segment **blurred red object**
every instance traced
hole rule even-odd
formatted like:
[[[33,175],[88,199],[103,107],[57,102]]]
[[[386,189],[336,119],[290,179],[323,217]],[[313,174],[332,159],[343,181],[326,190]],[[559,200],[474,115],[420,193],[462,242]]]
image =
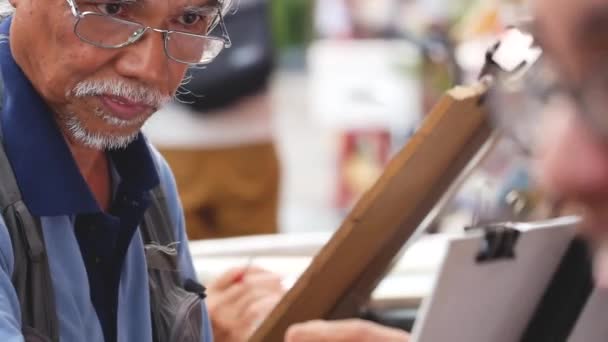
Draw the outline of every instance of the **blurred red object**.
[[[348,209],[357,201],[359,197],[373,185],[382,172],[390,157],[391,135],[389,131],[385,129],[368,129],[364,130],[355,130],[343,132],[340,137],[338,164],[338,176],[337,187],[336,206],[341,209]]]

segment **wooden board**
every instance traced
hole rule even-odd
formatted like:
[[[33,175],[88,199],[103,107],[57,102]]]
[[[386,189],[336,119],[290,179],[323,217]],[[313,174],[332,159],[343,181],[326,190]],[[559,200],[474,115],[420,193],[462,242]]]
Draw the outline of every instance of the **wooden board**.
[[[470,87],[457,87],[448,92],[427,117],[421,128],[390,163],[378,181],[360,200],[331,239],[318,254],[308,268],[251,338],[252,342],[281,342],[289,325],[315,319],[333,319],[357,316],[359,310],[368,301],[370,294],[387,271],[393,259],[465,166],[476,154],[492,132],[481,103],[486,90],[485,86],[480,84]]]

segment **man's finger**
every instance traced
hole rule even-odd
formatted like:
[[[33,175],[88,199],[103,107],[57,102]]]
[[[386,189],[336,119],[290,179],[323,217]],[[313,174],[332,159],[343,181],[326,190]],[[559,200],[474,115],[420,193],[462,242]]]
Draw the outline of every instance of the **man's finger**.
[[[248,273],[243,277],[242,281],[247,287],[254,288],[262,288],[278,292],[284,292],[285,290],[282,284],[282,278],[274,273],[266,272],[260,272],[256,273]]]
[[[287,332],[285,342],[349,342],[353,341],[362,342],[374,342],[378,341],[389,342],[408,342],[410,338],[408,334],[400,330],[384,327],[380,325],[360,320],[345,320],[332,322],[322,321],[313,321],[295,325],[289,328]]]
[[[273,273],[253,265],[248,266],[244,265],[240,267],[233,268],[224,273],[210,284],[208,285],[209,289],[221,291],[229,287],[236,282],[242,281],[246,278],[251,277],[255,275],[262,274],[273,274]]]
[[[224,273],[209,284],[208,289],[211,291],[221,291],[226,289],[234,283],[236,278],[240,275],[242,275],[246,267],[240,267],[231,269]]]
[[[257,302],[265,298],[270,297],[274,297],[278,295],[282,296],[283,292],[279,293],[279,292],[261,288],[262,289],[252,289],[244,293],[241,297],[236,299],[232,304],[234,309],[239,315],[243,315],[249,308]]]
[[[254,328],[256,328],[270,313],[281,299],[283,295],[276,294],[272,295],[269,295],[259,299],[247,307],[243,315],[245,321],[254,323]]]
[[[233,307],[233,304],[241,298],[247,293],[248,289],[245,285],[239,283],[237,284],[233,284],[229,287],[222,290],[221,291],[213,290],[208,291],[207,301],[209,306],[221,306],[226,305],[229,307]]]

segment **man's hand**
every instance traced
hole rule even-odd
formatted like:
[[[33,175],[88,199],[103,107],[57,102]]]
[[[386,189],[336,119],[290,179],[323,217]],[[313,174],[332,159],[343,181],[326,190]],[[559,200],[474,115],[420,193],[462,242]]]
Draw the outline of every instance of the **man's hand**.
[[[335,321],[331,322],[325,321],[312,321],[295,325],[289,328],[286,334],[285,342],[376,342],[380,341],[385,342],[409,342],[409,335],[405,332],[400,330],[389,328],[376,324],[361,320],[353,319],[351,320]]]
[[[218,342],[243,342],[247,340],[259,325],[267,316],[284,294],[285,290],[282,285],[279,276],[259,268],[250,267],[230,270],[208,286],[206,301],[214,333],[214,340]]]

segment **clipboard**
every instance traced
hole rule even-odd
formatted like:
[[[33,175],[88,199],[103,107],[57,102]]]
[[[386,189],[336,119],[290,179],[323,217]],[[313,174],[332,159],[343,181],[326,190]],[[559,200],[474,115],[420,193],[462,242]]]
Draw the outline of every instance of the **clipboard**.
[[[395,257],[418,229],[460,174],[488,141],[493,132],[482,102],[489,86],[484,81],[469,87],[456,87],[448,92],[426,118],[421,128],[389,164],[383,174],[373,187],[363,196],[330,240],[318,254],[307,269],[250,339],[251,342],[268,342],[283,341],[286,330],[293,324],[315,319],[335,319],[357,317],[361,309],[368,302],[371,293],[389,269]]]
[[[565,217],[533,223],[517,223],[495,224],[471,230],[466,236],[455,238],[450,243],[432,295],[423,302],[418,319],[412,333],[412,341],[419,342],[454,341],[481,342],[511,342],[522,341],[546,292],[570,247],[575,235],[575,228],[579,221],[578,217]],[[537,341],[561,341],[565,339],[546,339],[544,334],[541,339],[531,339]]]

